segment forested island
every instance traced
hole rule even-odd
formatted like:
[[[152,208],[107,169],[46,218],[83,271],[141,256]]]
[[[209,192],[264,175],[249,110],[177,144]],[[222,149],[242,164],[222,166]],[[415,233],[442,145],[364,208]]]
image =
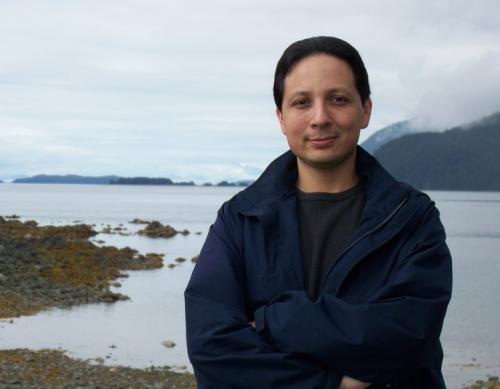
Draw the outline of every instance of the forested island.
[[[118,178],[110,182],[110,184],[115,185],[174,185],[189,186],[193,186],[196,184],[192,181],[186,182],[174,182],[168,178],[160,178],[138,177],[132,177],[130,178]]]
[[[69,175],[46,175],[43,174],[30,177],[15,179],[13,183],[57,184],[83,184],[106,185],[149,185],[172,186],[210,186],[227,187],[232,186],[237,187],[250,185],[253,181],[249,180],[241,180],[233,182],[224,180],[214,184],[209,182],[206,182],[200,185],[195,184],[194,181],[185,181],[175,182],[169,178],[132,177],[106,176],[101,176],[95,177],[91,176]]]
[[[98,176],[96,177],[92,176],[70,175],[49,175],[41,174],[30,177],[15,179],[12,183],[30,183],[53,184],[108,184],[114,180],[119,179],[119,177],[114,175],[104,176]]]

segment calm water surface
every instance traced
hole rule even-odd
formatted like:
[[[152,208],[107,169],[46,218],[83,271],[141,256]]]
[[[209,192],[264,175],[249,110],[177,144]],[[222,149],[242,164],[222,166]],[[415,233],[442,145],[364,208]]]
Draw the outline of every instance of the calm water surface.
[[[194,265],[188,261],[180,266],[150,271],[131,271],[118,290],[130,296],[131,300],[110,305],[100,304],[81,306],[65,310],[55,309],[29,317],[18,318],[11,324],[7,321],[0,322],[0,348],[28,347],[34,349],[59,347],[68,351],[69,355],[82,358],[104,357],[107,363],[144,367],[152,365],[168,365],[191,370],[186,352],[184,321],[183,292]],[[453,296],[444,325],[442,339],[445,355],[443,369],[448,386],[454,388],[473,379],[500,373],[500,306],[496,300],[500,290],[500,192],[429,192],[440,209],[454,263],[454,285]],[[156,252],[165,253],[165,263],[169,263],[179,256],[190,258],[198,254],[218,208],[240,188],[62,185],[1,184],[0,189],[0,215],[18,214],[24,219],[33,219],[43,224],[95,223],[98,230],[106,224],[117,226],[122,223],[132,233],[140,227],[127,223],[135,217],[148,220],[157,220],[175,227],[201,233],[167,239],[152,239],[135,235],[127,236],[100,234],[94,238],[118,247],[130,246],[143,253]],[[173,340],[177,346],[168,350],[160,344],[165,340]]]

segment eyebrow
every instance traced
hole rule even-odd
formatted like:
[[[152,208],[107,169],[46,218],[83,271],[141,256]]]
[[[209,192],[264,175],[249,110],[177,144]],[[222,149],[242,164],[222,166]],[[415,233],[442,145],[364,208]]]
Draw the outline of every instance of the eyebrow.
[[[337,87],[333,88],[326,91],[327,94],[336,93],[350,93],[348,89],[349,88]],[[295,98],[299,96],[307,96],[311,93],[306,90],[299,90],[297,91],[296,91],[290,95],[289,100]]]

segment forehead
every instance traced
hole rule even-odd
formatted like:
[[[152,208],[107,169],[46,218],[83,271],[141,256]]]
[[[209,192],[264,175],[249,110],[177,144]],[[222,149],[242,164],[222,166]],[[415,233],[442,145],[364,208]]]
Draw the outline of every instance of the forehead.
[[[324,88],[340,87],[347,88],[355,88],[354,75],[350,66],[345,60],[328,54],[321,53],[308,56],[300,60],[291,67],[285,78],[285,94],[290,93],[297,89]]]

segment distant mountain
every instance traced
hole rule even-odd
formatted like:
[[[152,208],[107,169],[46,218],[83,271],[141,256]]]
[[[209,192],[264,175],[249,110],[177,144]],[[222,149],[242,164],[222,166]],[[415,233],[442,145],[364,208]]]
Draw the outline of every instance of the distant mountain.
[[[202,186],[206,186],[210,187],[214,186],[221,187],[245,187],[250,185],[255,181],[253,180],[242,180],[231,182],[224,180],[214,184],[210,182],[206,182],[201,185]]]
[[[49,184],[100,184],[105,185],[109,184],[116,185],[164,185],[187,186],[197,186],[193,181],[186,181],[174,182],[168,178],[133,177],[128,178],[111,175],[112,176],[88,177],[90,176],[68,175],[61,176],[59,175],[38,175],[31,177],[14,179],[13,183],[26,183]],[[248,186],[253,182],[249,180],[242,180],[234,182],[222,181],[216,184],[212,184],[208,182],[203,184],[203,186]]]
[[[491,190],[500,191],[500,111],[483,119],[439,133],[422,133],[406,135],[383,145],[373,155],[398,179],[424,190]]]
[[[411,126],[410,121],[405,121],[397,122],[381,129],[372,135],[361,144],[362,147],[370,153],[372,154],[382,146],[387,143],[400,137],[414,133],[427,132],[431,130],[425,131]]]
[[[109,184],[113,180],[120,178],[117,176],[106,176],[94,177],[74,175],[37,175],[32,177],[15,179],[12,183],[32,183],[55,184]]]
[[[160,178],[138,177],[134,177],[130,178],[119,178],[110,182],[110,184],[117,185],[172,185],[191,186],[195,185],[193,181],[185,182],[174,182],[168,178]]]
[[[248,186],[253,182],[250,180],[243,180],[234,182],[230,182],[223,180],[225,181],[220,181],[220,182],[216,184],[216,186],[221,187],[233,187],[244,186]]]
[[[0,179],[0,183],[3,183],[2,179],[1,181]]]
[[[136,177],[126,178],[120,177],[111,181],[110,184],[117,185],[172,185],[174,184],[172,180],[167,178],[156,178],[140,177]]]

